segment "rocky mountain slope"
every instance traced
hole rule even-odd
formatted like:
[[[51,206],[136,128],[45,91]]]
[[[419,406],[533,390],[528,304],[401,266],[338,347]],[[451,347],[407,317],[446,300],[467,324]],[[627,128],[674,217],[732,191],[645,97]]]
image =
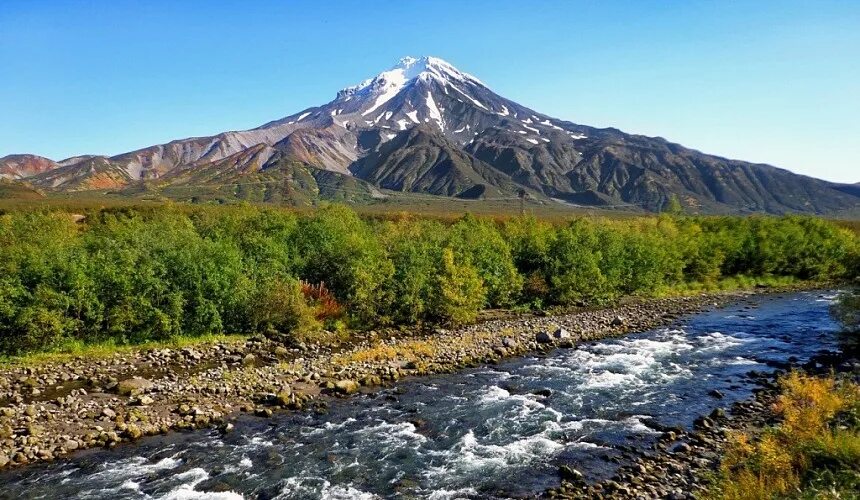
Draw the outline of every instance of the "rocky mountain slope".
[[[10,179],[14,180],[27,178],[59,167],[59,164],[47,158],[35,155],[27,154],[12,154],[0,158],[0,179]]]
[[[333,101],[248,130],[174,141],[111,157],[85,156],[56,162],[31,155],[13,155],[0,159],[0,177],[23,179],[43,189],[67,191],[118,190],[133,194],[143,187],[184,199],[195,187],[229,197],[243,197],[241,186],[259,185],[254,199],[277,200],[299,193],[306,197],[343,194],[374,194],[377,187],[397,191],[469,198],[511,197],[524,188],[532,196],[578,204],[660,210],[674,194],[691,211],[711,213],[787,212],[834,213],[860,210],[860,194],[855,186],[838,185],[769,166],[726,159],[692,150],[665,140],[579,125],[536,112],[496,94],[481,81],[438,58],[403,58],[394,68],[339,92]]]

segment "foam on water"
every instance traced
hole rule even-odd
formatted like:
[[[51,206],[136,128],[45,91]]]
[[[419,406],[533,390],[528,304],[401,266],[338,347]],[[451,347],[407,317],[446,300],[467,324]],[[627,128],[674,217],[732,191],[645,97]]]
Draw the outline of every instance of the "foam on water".
[[[441,488],[430,492],[427,496],[428,500],[456,500],[474,498],[479,492],[473,488],[464,488],[452,490]]]
[[[371,493],[362,491],[349,486],[329,486],[331,487],[324,488],[321,493],[321,498],[325,500],[373,500],[381,497]]]
[[[282,491],[275,499],[285,500],[313,498],[317,498],[325,500],[372,500],[380,498],[378,495],[368,492],[363,491],[350,485],[333,485],[328,480],[318,477],[304,476],[306,477],[292,477],[285,479]]]
[[[119,487],[120,490],[130,490],[139,491],[140,489],[140,483],[132,480],[126,480],[126,481],[122,483]]]
[[[565,446],[546,437],[542,433],[514,440],[506,444],[482,443],[475,435],[474,431],[470,430],[450,449],[434,455],[444,460],[441,465],[429,467],[424,474],[431,484],[443,485],[452,480],[461,480],[477,474],[503,474],[505,470],[514,467],[520,468],[534,462],[535,460],[549,456]]]
[[[322,426],[308,430],[306,435],[312,435],[335,431],[339,430],[347,426],[356,421],[356,418],[348,418],[343,421],[338,423],[330,422],[324,422]]]

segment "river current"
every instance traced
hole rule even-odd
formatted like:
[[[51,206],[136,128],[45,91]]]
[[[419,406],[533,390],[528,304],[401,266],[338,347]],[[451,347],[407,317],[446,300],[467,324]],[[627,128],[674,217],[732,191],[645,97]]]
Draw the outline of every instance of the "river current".
[[[88,451],[54,463],[0,473],[0,498],[161,499],[254,499],[499,498],[531,496],[558,484],[558,464],[571,462],[591,480],[611,475],[624,448],[650,446],[659,434],[652,423],[689,428],[696,417],[750,396],[755,386],[746,374],[752,370],[764,371],[785,365],[793,356],[800,363],[822,349],[836,350],[835,325],[827,313],[832,293],[805,292],[780,295],[755,295],[729,306],[682,319],[677,325],[610,339],[450,374],[411,379],[375,393],[332,402],[326,415],[303,412],[266,419],[240,417],[233,432],[223,437],[215,431],[198,431],[146,439],[114,450]]]

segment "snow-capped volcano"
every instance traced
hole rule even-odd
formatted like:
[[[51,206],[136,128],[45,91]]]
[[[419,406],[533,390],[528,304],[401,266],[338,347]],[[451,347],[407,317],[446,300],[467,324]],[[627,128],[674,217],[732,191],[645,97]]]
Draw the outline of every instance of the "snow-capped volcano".
[[[321,196],[338,196],[344,193],[378,193],[377,189],[474,198],[508,196],[524,188],[538,198],[555,198],[581,204],[622,206],[658,210],[675,194],[689,209],[705,212],[768,211],[828,212],[860,209],[860,200],[854,191],[765,165],[755,165],[700,153],[662,139],[626,134],[618,130],[587,127],[544,115],[494,93],[481,80],[436,57],[405,57],[390,69],[337,92],[333,100],[250,130],[179,140],[111,157],[87,155],[56,162],[45,159],[39,168],[23,169],[20,155],[0,158],[0,177],[23,178],[43,188],[71,191],[99,189],[130,189],[146,180],[146,190],[156,189],[169,196],[183,199],[207,186],[222,197],[250,197],[259,201]],[[262,185],[252,196],[240,186]]]
[[[389,70],[381,73],[375,77],[365,80],[357,85],[345,88],[338,93],[338,97],[349,97],[362,92],[386,95],[396,94],[404,87],[418,79],[436,79],[443,83],[468,82],[483,86],[482,82],[475,77],[460,71],[448,62],[438,58],[427,56],[416,58],[409,56],[403,58],[393,67]]]
[[[354,99],[362,105],[361,115],[366,116],[370,115],[398,95],[405,89],[420,82],[426,85],[433,81],[444,87],[450,86],[465,94],[458,86],[464,86],[475,85],[483,87],[482,83],[476,78],[460,71],[442,59],[426,56],[421,58],[407,57],[401,59],[398,64],[389,70],[381,73],[375,77],[364,81],[354,86],[345,88],[338,93],[336,102],[347,102]],[[425,102],[434,120],[441,125],[442,121],[441,115],[433,100],[432,93],[428,92]]]
[[[477,78],[456,68],[444,60],[433,57],[404,57],[394,67],[356,85],[342,89],[337,94],[335,100],[319,108],[313,108],[261,127],[265,129],[286,125],[318,124],[330,117],[333,124],[353,130],[384,129],[382,141],[390,139],[395,133],[424,123],[437,128],[449,138],[463,144],[468,143],[483,130],[494,125],[501,118],[511,117],[510,124],[533,143],[540,140],[547,141],[547,137],[540,138],[542,129],[560,131],[565,129],[550,118],[523,107],[496,94]],[[570,133],[571,137],[584,138],[581,129]]]

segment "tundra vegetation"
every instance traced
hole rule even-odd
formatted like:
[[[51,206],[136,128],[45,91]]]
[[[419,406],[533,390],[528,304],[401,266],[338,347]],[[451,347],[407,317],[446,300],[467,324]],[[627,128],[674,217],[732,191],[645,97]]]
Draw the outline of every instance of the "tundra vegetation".
[[[55,350],[71,345],[125,345],[228,333],[275,333],[309,336],[322,327],[331,332],[400,325],[459,324],[474,321],[482,308],[537,310],[558,306],[603,304],[629,295],[652,296],[802,280],[848,279],[858,274],[860,247],[854,231],[813,217],[698,217],[667,214],[619,219],[584,217],[552,222],[528,216],[502,219],[465,216],[454,220],[407,215],[361,216],[348,207],[333,205],[308,213],[250,206],[214,207],[176,205],[113,207],[72,211],[58,207],[0,213],[0,353],[6,355]]]
[[[855,498],[860,488],[860,386],[849,378],[832,376],[820,378],[793,371],[781,379],[779,384],[781,391],[774,408],[781,421],[778,425],[766,428],[755,434],[739,432],[730,435],[729,443],[719,472],[707,496],[711,498],[745,500],[783,498]]]

